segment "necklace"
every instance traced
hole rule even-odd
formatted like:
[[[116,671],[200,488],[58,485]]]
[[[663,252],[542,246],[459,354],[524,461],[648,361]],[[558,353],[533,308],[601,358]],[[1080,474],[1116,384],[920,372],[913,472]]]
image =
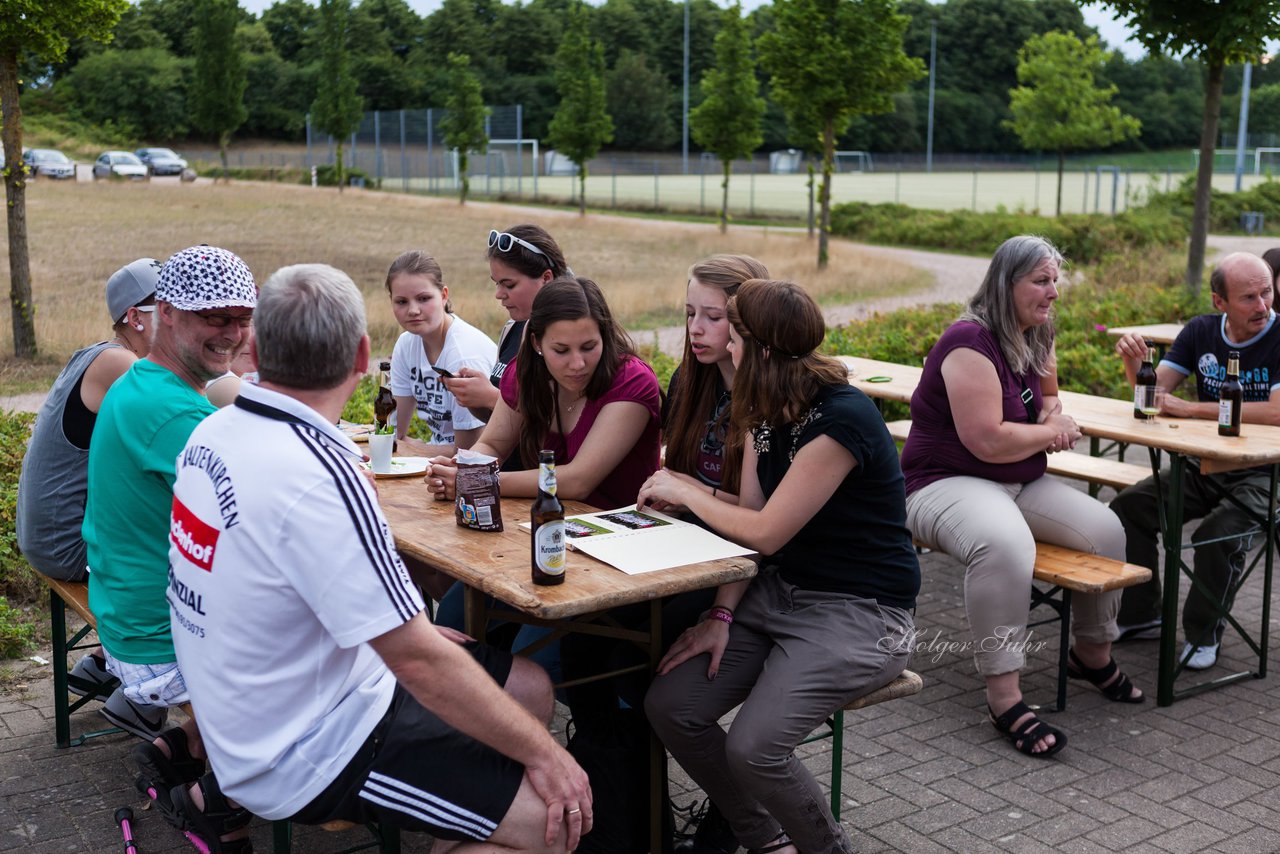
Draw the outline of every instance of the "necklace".
[[[564,407],[566,414],[571,414],[575,409],[585,398],[585,394],[583,394],[574,399],[574,401]]]

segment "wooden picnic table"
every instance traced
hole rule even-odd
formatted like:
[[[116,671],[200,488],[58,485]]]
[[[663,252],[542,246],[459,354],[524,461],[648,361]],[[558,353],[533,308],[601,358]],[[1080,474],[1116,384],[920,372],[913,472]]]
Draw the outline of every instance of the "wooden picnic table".
[[[1172,344],[1183,328],[1183,324],[1177,323],[1160,323],[1156,324],[1128,326],[1107,327],[1108,336],[1117,339],[1129,333],[1136,333],[1155,344],[1164,347]]]
[[[503,532],[481,532],[456,525],[453,502],[435,501],[422,477],[378,480],[379,502],[401,552],[466,584],[466,633],[484,641],[486,623],[492,618],[552,627],[562,633],[580,633],[638,642],[647,652],[647,672],[654,672],[662,655],[662,599],[670,595],[754,577],[756,562],[746,557],[718,560],[630,576],[581,552],[568,552],[565,583],[554,586],[536,586],[531,581],[530,534],[518,524],[529,520],[531,499],[502,498]],[[663,780],[666,774],[665,751],[655,736],[651,740],[651,851],[662,851]],[[649,602],[649,630],[622,629],[603,618],[610,608],[644,602]],[[595,509],[579,502],[564,501],[567,516]]]
[[[1225,615],[1259,657],[1257,669],[1214,678],[1175,692],[1174,683],[1180,669],[1175,644],[1178,628],[1178,588],[1181,572],[1192,573],[1181,558],[1183,529],[1183,470],[1188,460],[1197,460],[1202,473],[1210,474],[1269,465],[1271,474],[1269,507],[1277,506],[1277,478],[1280,473],[1280,427],[1244,423],[1241,437],[1219,437],[1215,420],[1160,417],[1153,422],[1133,419],[1132,401],[1064,391],[1059,394],[1065,412],[1072,417],[1085,435],[1143,446],[1150,450],[1153,476],[1167,480],[1167,487],[1158,492],[1163,520],[1164,563],[1163,612],[1157,697],[1160,706],[1170,705],[1173,700],[1245,678],[1264,678],[1266,671],[1269,638],[1271,586],[1277,534],[1273,517],[1257,519],[1266,537],[1261,627],[1257,643],[1229,614]],[[849,370],[851,383],[873,398],[909,403],[923,368],[855,357],[840,357]],[[1167,473],[1161,473],[1160,453],[1168,453],[1171,464]],[[1237,590],[1250,572],[1237,581]]]

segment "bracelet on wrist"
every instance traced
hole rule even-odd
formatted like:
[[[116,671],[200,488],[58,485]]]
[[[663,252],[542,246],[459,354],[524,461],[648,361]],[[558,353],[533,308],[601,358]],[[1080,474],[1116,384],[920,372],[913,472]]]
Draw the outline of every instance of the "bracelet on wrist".
[[[712,496],[712,497],[716,497],[716,496],[718,492],[718,487],[713,487]]]
[[[707,613],[707,618],[718,620],[727,624],[732,624],[734,617],[733,613],[730,609],[720,606],[714,606]]]

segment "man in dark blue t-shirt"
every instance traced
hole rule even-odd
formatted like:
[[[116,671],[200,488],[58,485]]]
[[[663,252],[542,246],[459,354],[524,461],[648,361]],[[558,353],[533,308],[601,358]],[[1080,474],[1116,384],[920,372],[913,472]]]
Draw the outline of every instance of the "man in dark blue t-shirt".
[[[1259,257],[1246,253],[1233,253],[1222,260],[1211,276],[1212,301],[1221,314],[1198,316],[1187,324],[1157,368],[1157,384],[1167,389],[1161,415],[1217,420],[1219,388],[1225,379],[1229,351],[1240,352],[1240,381],[1244,387],[1243,422],[1280,424],[1280,395],[1272,392],[1280,383],[1280,328],[1273,310],[1274,291],[1271,270]],[[1194,465],[1183,468],[1184,519],[1203,518],[1192,539],[1197,543],[1233,535],[1248,536],[1195,546],[1194,574],[1208,592],[1193,584],[1182,612],[1187,644],[1182,653],[1190,669],[1203,670],[1215,665],[1225,624],[1215,603],[1226,601],[1243,570],[1245,557],[1259,528],[1240,508],[1222,498],[1228,492],[1251,510],[1266,516],[1269,482],[1269,471],[1252,469],[1205,476]],[[1159,637],[1161,621],[1161,589],[1158,572],[1156,484],[1151,477],[1119,494],[1110,506],[1125,526],[1128,561],[1153,569],[1150,582],[1125,589],[1118,619],[1121,640]],[[1121,338],[1116,346],[1131,385],[1147,349],[1141,336],[1132,333]],[[1174,397],[1171,392],[1194,373],[1196,402]]]

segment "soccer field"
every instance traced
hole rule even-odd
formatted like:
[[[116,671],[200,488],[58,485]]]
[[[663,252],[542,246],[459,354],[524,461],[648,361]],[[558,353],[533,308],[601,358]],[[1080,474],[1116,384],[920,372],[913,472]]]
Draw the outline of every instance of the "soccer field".
[[[877,203],[894,202],[920,208],[992,211],[1002,208],[1053,213],[1057,173],[1041,171],[891,172],[844,173],[833,176],[832,200],[835,204],[853,201]],[[646,207],[705,212],[718,211],[722,191],[719,175],[629,175],[589,174],[585,185],[588,204],[593,207]],[[1164,191],[1177,185],[1187,173],[1068,172],[1063,176],[1063,213],[1122,211],[1145,200],[1150,190]],[[805,175],[760,174],[733,174],[730,184],[729,203],[731,215],[740,217],[762,214],[805,215],[808,203]],[[577,178],[567,176],[497,177],[478,175],[471,178],[471,191],[478,196],[501,195],[562,201],[577,197]],[[450,180],[411,178],[407,182],[411,190],[447,194],[454,191]],[[1234,188],[1234,177],[1229,174],[1214,175],[1214,188],[1227,192]],[[1245,190],[1263,181],[1266,177],[1245,175]],[[383,185],[388,189],[401,189],[403,180],[391,179]]]

